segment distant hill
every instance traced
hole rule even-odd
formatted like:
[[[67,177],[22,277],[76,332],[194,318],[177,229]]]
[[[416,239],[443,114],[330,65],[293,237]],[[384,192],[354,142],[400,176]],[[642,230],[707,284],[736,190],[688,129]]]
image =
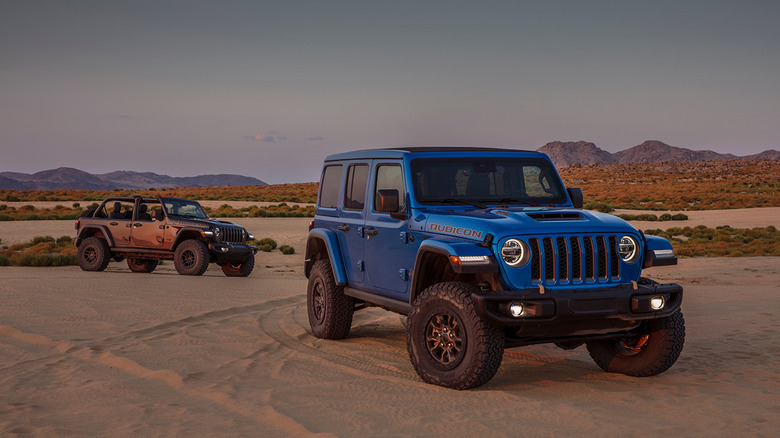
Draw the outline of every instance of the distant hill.
[[[771,149],[773,150],[768,150],[757,154],[751,155],[744,157],[745,158],[763,160],[780,160],[780,151],[775,150]]]
[[[665,161],[668,162],[685,162],[708,161],[729,160],[739,158],[732,154],[722,154],[711,151],[696,151],[684,148],[670,146],[662,142],[655,140],[648,140],[639,145],[633,147],[613,154],[618,163],[652,163]]]
[[[594,143],[582,141],[574,142],[564,142],[557,141],[548,143],[537,151],[546,153],[558,167],[563,167],[575,164],[608,164],[615,163],[616,159],[612,154],[597,147]]]
[[[551,141],[537,150],[546,153],[558,168],[579,164],[585,165],[594,164],[676,162],[720,161],[738,159],[752,159],[775,160],[780,159],[780,152],[773,150],[768,150],[758,154],[740,157],[732,154],[721,154],[710,150],[697,151],[668,145],[660,141],[654,140],[648,140],[637,146],[612,154],[599,148],[593,143],[584,141],[572,142]]]
[[[0,189],[21,190],[104,190],[193,187],[232,186],[265,185],[267,183],[255,178],[230,174],[204,175],[189,177],[174,177],[148,172],[119,171],[103,174],[92,174],[73,168],[62,167],[30,174],[14,172],[0,172]]]

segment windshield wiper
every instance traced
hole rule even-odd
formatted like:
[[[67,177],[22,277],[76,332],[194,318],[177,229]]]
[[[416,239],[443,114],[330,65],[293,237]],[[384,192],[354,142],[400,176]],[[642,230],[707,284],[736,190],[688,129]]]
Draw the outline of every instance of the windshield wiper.
[[[425,200],[425,202],[440,203],[444,203],[453,204],[458,203],[467,204],[476,207],[480,209],[487,209],[488,207],[479,203],[463,199],[449,198],[444,198],[446,199],[441,199]]]

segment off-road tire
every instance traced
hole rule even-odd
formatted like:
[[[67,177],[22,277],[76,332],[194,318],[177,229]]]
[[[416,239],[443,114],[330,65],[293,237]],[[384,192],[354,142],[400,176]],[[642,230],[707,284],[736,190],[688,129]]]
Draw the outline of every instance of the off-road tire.
[[[150,273],[154,271],[158,265],[159,261],[157,260],[140,259],[134,258],[127,258],[127,264],[129,269],[133,272],[146,273]]]
[[[190,239],[181,243],[175,251],[174,258],[174,264],[177,271],[180,275],[192,275],[197,276],[201,275],[207,270],[210,259],[207,247],[203,242],[194,239]]]
[[[309,281],[307,289],[307,304],[308,316],[312,332],[316,337],[326,339],[342,339],[347,337],[351,327],[354,310],[354,300],[344,294],[343,288],[336,285],[330,262],[326,260],[318,260],[312,267],[309,277]]]
[[[246,277],[250,275],[253,270],[255,262],[255,258],[253,254],[239,264],[226,264],[221,267],[223,272],[226,276],[233,277]]]
[[[460,390],[478,387],[488,382],[496,373],[501,365],[504,349],[504,338],[502,330],[486,321],[478,315],[471,294],[478,289],[465,283],[449,282],[432,285],[424,290],[415,300],[407,320],[406,332],[408,353],[414,368],[424,382]]]
[[[685,332],[684,317],[680,309],[668,317],[652,320],[646,324],[648,330],[638,335],[620,339],[587,342],[587,348],[595,363],[605,371],[615,373],[620,373],[637,377],[645,377],[657,375],[669,369],[679,357],[684,345]],[[641,339],[644,334],[648,336],[642,348],[637,348],[637,339]]]
[[[83,240],[79,246],[77,254],[78,263],[82,270],[87,271],[104,271],[109,264],[111,256],[109,247],[105,240],[101,238],[92,236]]]

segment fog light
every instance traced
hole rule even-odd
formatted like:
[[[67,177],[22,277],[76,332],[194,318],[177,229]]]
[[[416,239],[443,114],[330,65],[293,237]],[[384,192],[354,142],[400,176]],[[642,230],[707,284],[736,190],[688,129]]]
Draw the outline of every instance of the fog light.
[[[521,317],[524,311],[524,307],[523,304],[519,303],[511,303],[509,307],[510,314],[514,317]]]
[[[650,304],[651,309],[655,310],[659,310],[663,308],[665,304],[665,298],[661,296],[657,296],[652,298],[651,297]]]

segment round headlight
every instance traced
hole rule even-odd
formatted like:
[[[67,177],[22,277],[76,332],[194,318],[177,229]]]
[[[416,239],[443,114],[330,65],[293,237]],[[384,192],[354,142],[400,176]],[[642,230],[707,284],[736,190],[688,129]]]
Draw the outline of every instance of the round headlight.
[[[622,260],[628,263],[634,263],[638,258],[638,245],[635,239],[629,236],[624,236],[620,239],[619,246],[619,253]]]
[[[502,259],[510,266],[517,267],[525,265],[530,257],[530,251],[527,246],[523,241],[516,239],[509,239],[502,245],[501,252]]]

